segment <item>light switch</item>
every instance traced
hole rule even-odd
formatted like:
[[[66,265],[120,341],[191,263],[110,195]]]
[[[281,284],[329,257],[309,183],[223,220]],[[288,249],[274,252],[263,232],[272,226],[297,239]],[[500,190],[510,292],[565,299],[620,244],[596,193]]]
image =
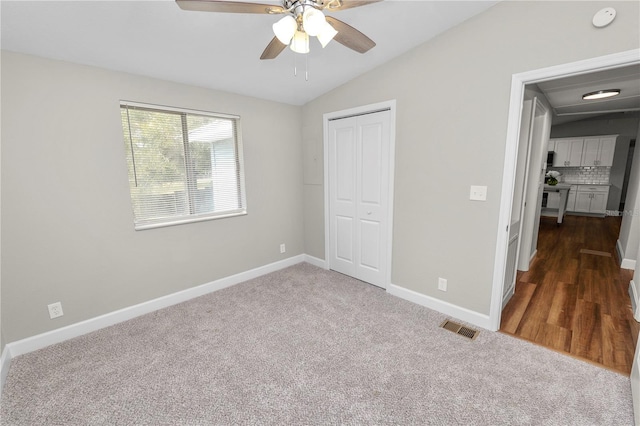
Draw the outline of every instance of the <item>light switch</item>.
[[[471,186],[470,189],[470,200],[485,201],[486,201],[487,193],[487,186]]]

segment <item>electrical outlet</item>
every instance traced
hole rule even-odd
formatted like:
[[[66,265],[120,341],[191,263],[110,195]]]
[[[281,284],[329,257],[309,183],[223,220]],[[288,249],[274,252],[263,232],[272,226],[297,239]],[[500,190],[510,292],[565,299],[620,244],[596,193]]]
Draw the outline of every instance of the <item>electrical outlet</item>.
[[[438,290],[447,292],[447,279],[443,278],[438,278]]]
[[[281,244],[280,245],[280,253],[285,253],[286,251],[286,247],[284,243],[283,243]]]
[[[487,186],[475,186],[475,185],[470,187],[470,200],[481,201],[486,201],[487,197]]]
[[[57,318],[58,317],[63,316],[63,312],[61,304],[61,302],[54,302],[56,303],[49,304],[48,307],[50,318],[51,319]]]

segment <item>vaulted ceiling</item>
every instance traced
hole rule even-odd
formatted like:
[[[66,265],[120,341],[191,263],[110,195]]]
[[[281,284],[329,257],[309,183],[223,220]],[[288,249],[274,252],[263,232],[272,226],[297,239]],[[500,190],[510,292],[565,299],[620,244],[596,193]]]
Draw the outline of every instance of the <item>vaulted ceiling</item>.
[[[373,68],[378,66],[493,6],[497,1],[385,1],[329,14],[360,30],[376,42],[377,46],[365,54],[357,53],[332,40],[324,50],[316,40],[312,40],[310,55],[299,55],[287,49],[274,60],[259,60],[260,55],[273,37],[272,25],[281,18],[277,15],[196,12],[182,10],[173,0],[153,1],[3,1],[1,5],[1,40],[3,49],[111,69],[293,104],[301,105]],[[268,0],[260,3],[278,5],[282,3]]]

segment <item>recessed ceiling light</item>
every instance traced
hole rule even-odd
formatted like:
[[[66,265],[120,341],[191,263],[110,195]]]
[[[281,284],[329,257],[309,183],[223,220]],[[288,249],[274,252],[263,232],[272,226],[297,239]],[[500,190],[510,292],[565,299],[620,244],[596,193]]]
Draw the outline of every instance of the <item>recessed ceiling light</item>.
[[[588,93],[583,95],[582,98],[584,100],[593,100],[605,98],[615,96],[620,94],[620,89],[608,89],[606,90],[601,90]]]

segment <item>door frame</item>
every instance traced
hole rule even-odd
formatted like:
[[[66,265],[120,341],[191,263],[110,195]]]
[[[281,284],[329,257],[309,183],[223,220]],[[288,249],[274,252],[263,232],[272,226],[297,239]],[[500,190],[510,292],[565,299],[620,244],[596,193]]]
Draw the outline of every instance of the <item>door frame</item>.
[[[388,289],[391,283],[392,252],[393,242],[393,219],[395,164],[395,145],[396,123],[396,99],[380,102],[323,114],[323,120],[324,186],[324,216],[325,238],[325,269],[330,269],[330,223],[329,210],[330,196],[329,192],[330,188],[329,181],[329,121],[344,118],[368,114],[386,110],[390,111],[389,129],[390,131],[388,167],[389,165],[389,197],[388,210],[387,212],[388,222],[386,231],[388,244],[386,248],[387,255],[386,275],[384,278],[384,288]]]
[[[509,112],[502,180],[501,198],[494,264],[494,269],[489,320],[489,326],[492,331],[499,331],[502,309],[502,295],[506,265],[506,261],[513,194],[515,181],[515,163],[518,145],[522,104],[526,84],[533,84],[554,79],[589,73],[631,65],[640,64],[640,48],[613,54],[516,74],[512,75]]]

